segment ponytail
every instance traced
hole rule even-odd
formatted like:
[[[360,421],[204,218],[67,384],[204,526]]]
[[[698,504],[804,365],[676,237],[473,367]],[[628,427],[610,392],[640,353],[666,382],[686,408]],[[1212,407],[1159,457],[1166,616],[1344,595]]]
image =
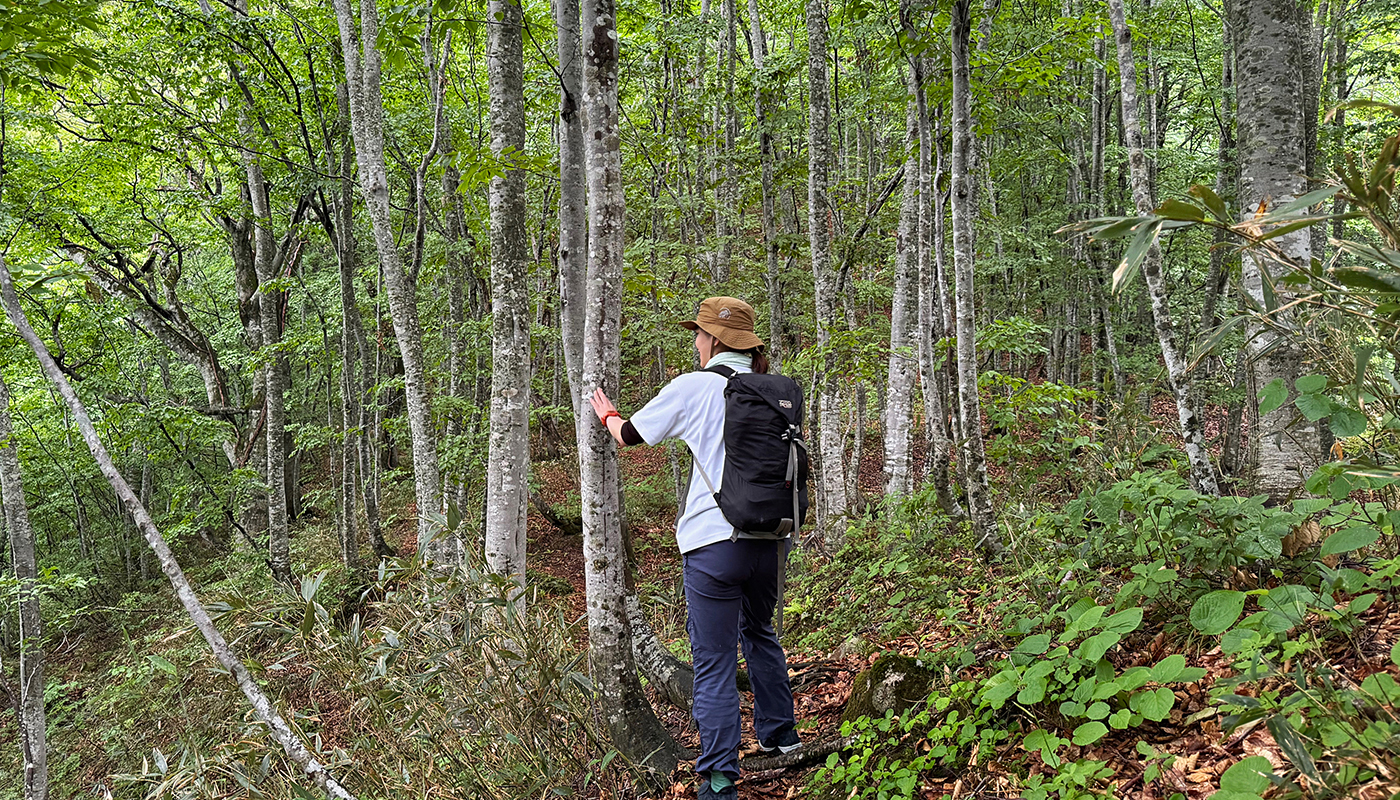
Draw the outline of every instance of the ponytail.
[[[761,346],[743,352],[751,356],[752,360],[751,370],[755,373],[764,374],[769,372],[770,364],[765,352],[765,348]]]

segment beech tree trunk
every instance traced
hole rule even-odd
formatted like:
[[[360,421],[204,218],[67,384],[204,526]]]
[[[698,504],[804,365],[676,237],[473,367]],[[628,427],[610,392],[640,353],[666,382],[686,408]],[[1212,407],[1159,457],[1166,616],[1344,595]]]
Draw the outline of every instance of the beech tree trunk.
[[[485,556],[488,569],[512,578],[523,591],[526,565],[526,522],[529,458],[530,332],[531,327],[525,221],[526,205],[524,172],[509,167],[510,153],[521,154],[525,146],[525,118],[523,88],[522,10],[518,0],[489,0],[487,12],[491,23],[487,27],[491,146],[493,153],[507,163],[504,174],[491,178],[488,193],[491,224],[492,336],[492,377],[485,527]]]
[[[975,258],[973,224],[976,216],[975,179],[971,162],[975,147],[972,118],[970,56],[971,0],[954,0],[950,22],[952,62],[952,121],[951,188],[956,331],[958,359],[958,390],[962,421],[964,472],[973,531],[979,547],[989,554],[999,553],[1004,547],[990,497],[982,432],[975,336],[974,267]]]
[[[767,351],[772,371],[781,374],[785,348],[785,320],[776,213],[776,190],[774,184],[774,143],[767,110],[764,72],[766,59],[766,39],[762,26],[758,0],[748,0],[751,56],[754,64],[754,94],[755,124],[759,141],[761,200],[765,261],[765,278],[769,307],[769,333]]]
[[[1300,38],[1297,4],[1283,0],[1235,0],[1236,76],[1240,209],[1249,219],[1263,203],[1267,211],[1291,202],[1305,192],[1306,143],[1304,62],[1297,43]],[[1289,393],[1289,401],[1262,418],[1252,430],[1257,454],[1256,490],[1280,501],[1300,490],[1303,481],[1323,455],[1319,427],[1297,413],[1292,403],[1295,380],[1303,373],[1301,350],[1266,329],[1255,329],[1249,340],[1255,384],[1260,388],[1281,379]],[[1242,287],[1260,308],[1265,308],[1264,281],[1274,283],[1279,306],[1288,303],[1292,295],[1275,281],[1296,266],[1308,265],[1312,255],[1309,230],[1304,229],[1271,240],[1287,259],[1286,263],[1253,255],[1242,262]]]
[[[931,61],[917,57],[911,62],[910,87],[914,101],[917,139],[918,205],[916,240],[916,256],[918,281],[919,323],[924,332],[920,337],[920,365],[927,429],[927,473],[934,485],[937,501],[945,513],[954,518],[964,517],[965,513],[952,492],[950,477],[951,444],[946,429],[946,397],[935,366],[936,342],[946,335],[943,331],[943,298],[942,270],[936,259],[943,204],[936,199],[933,131],[925,88]]]
[[[384,152],[384,121],[380,81],[381,55],[377,49],[378,13],[374,0],[361,0],[359,27],[349,0],[333,0],[340,36],[350,98],[352,128],[361,184],[384,276],[391,317],[403,364],[407,413],[411,442],[419,541],[427,542],[432,534],[428,514],[443,512],[436,439],[431,417],[431,404],[423,355],[422,331],[416,303],[416,284],[407,273],[395,240],[389,197],[389,184]],[[444,535],[426,555],[432,559],[451,555],[450,543]]]
[[[114,464],[84,406],[43,342],[32,329],[20,305],[7,268],[0,258],[0,293],[7,316],[36,356],[42,369],[71,411],[77,427],[100,469],[145,537],[195,627],[203,636],[221,665],[232,677],[273,739],[306,776],[333,800],[354,800],[354,795],[344,788],[317,760],[290,726],[215,625],[175,559],[163,535],[154,524],[146,509]]]
[[[920,174],[919,124],[917,104],[913,93],[922,89],[911,76],[909,83],[911,94],[906,109],[906,146],[909,150],[905,165],[894,265],[894,291],[891,307],[891,326],[883,426],[885,491],[887,495],[907,494],[912,490],[910,436],[913,412],[912,395],[918,355],[918,344],[911,321],[922,321],[917,313],[919,260]]]
[[[830,108],[827,81],[827,9],[825,0],[806,0],[805,13],[808,43],[809,153],[808,213],[810,255],[814,280],[815,317],[818,348],[828,352],[818,363],[816,379],[819,447],[818,526],[828,544],[834,544],[841,536],[839,519],[844,515],[847,505],[845,470],[845,438],[840,403],[842,379],[836,372],[834,354],[830,352],[833,332],[839,324],[837,276],[831,258],[832,207],[829,194],[829,172],[832,159],[829,137]]]
[[[244,161],[254,225],[254,263],[259,285],[259,309],[265,365],[262,371],[265,382],[265,434],[269,561],[274,578],[289,584],[293,579],[290,561],[288,503],[286,484],[286,420],[285,397],[288,371],[286,359],[280,348],[280,300],[283,293],[276,287],[281,265],[272,224],[265,178],[257,156],[258,146],[253,140],[252,124],[245,114],[239,123],[245,142]]]
[[[584,328],[588,241],[583,120],[581,112],[582,61],[579,48],[580,0],[555,0],[560,90],[559,144],[560,166],[559,225],[559,279],[562,346],[575,418],[581,413],[580,387]]]
[[[1166,368],[1168,383],[1175,399],[1183,445],[1189,461],[1192,483],[1199,492],[1212,495],[1220,494],[1206,445],[1203,422],[1196,410],[1185,360],[1177,347],[1161,263],[1161,250],[1154,241],[1143,263],[1142,268],[1150,299],[1154,328]],[[1111,20],[1115,32],[1121,88],[1121,110],[1129,159],[1133,198],[1138,214],[1148,215],[1155,207],[1139,118],[1136,78],[1131,35],[1126,23],[1122,0],[1108,0]]]
[[[632,649],[632,630],[625,605],[627,561],[623,542],[616,443],[585,407],[575,421],[580,467],[590,661],[594,687],[614,745],[624,755],[666,776],[685,755],[657,718],[640,686]],[[599,387],[611,396],[617,397],[624,228],[624,196],[622,187],[617,74],[619,45],[613,0],[586,0],[582,4],[583,103],[589,231],[584,332],[579,396],[586,397]]]
[[[37,562],[33,530],[30,523],[23,485],[22,473],[9,412],[10,400],[9,388],[0,374],[0,497],[18,591],[19,712],[23,800],[45,800],[48,794],[46,722],[44,703],[44,670],[43,627],[37,581]],[[0,270],[6,269],[0,261]]]

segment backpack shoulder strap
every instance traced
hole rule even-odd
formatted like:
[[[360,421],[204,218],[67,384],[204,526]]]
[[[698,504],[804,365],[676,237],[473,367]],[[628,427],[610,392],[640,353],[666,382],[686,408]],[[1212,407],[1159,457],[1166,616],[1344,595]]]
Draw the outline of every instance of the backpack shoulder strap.
[[[710,372],[719,375],[728,379],[733,377],[738,373],[733,368],[723,365],[718,365],[707,368],[701,371]]]

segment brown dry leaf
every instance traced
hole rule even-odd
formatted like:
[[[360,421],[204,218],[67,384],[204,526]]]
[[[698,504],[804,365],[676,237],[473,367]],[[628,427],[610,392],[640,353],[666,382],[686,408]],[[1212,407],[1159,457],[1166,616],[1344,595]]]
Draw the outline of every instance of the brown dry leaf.
[[[1318,522],[1312,519],[1308,519],[1303,522],[1291,533],[1282,540],[1283,555],[1291,558],[1312,547],[1322,539],[1322,531]]]

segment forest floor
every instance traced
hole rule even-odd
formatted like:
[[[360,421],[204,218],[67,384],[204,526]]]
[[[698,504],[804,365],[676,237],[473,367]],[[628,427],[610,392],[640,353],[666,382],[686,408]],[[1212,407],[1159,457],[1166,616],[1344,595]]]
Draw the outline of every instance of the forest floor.
[[[206,668],[209,656],[170,597],[146,592],[130,594],[120,610],[147,624],[145,630],[88,630],[58,642],[50,654],[51,724],[65,727],[67,790],[52,796],[88,796],[112,784],[112,772],[135,771],[127,748],[113,742],[129,735],[166,748],[213,720],[240,720],[243,706],[219,674]],[[1280,772],[1290,767],[1266,726],[1255,724],[1227,732],[1209,697],[1212,683],[1233,673],[1213,637],[1201,638],[1179,619],[1171,625],[1139,628],[1112,655],[1118,669],[1150,665],[1175,652],[1208,672],[1203,681],[1176,689],[1176,704],[1167,720],[1113,733],[1086,747],[1067,745],[1061,755],[1104,762],[1114,775],[1097,789],[1128,800],[1166,800],[1178,792],[1187,800],[1205,800],[1219,789],[1221,773],[1246,756],[1263,756]],[[953,550],[941,577],[953,603],[966,610],[960,621],[929,614],[892,636],[873,625],[824,637],[829,646],[810,646],[812,619],[791,619],[788,655],[801,736],[811,746],[838,736],[856,677],[884,652],[926,657],[966,650],[976,655],[962,678],[983,678],[1017,641],[1001,634],[1010,606],[1025,600],[1012,565],[987,567],[977,555]],[[653,627],[678,656],[688,660],[680,562],[674,539],[674,471],[665,447],[637,447],[621,452],[638,586]],[[955,799],[1021,797],[1026,777],[1050,771],[1016,739],[976,752],[958,773],[923,775],[914,797]],[[1400,634],[1400,603],[1384,595],[1360,615],[1362,625],[1348,639],[1328,638],[1327,662],[1345,679],[1358,683],[1377,671],[1400,676],[1389,655]],[[528,525],[530,570],[557,579],[554,599],[572,620],[585,616],[582,536],[566,534],[532,506]],[[309,662],[289,660],[278,663],[275,679],[291,707],[307,709],[327,746],[351,740],[358,724],[346,701],[328,684],[313,681]],[[738,785],[741,800],[845,795],[813,788],[817,765],[747,773]],[[577,483],[568,456],[533,464],[537,490],[544,503],[557,510],[578,508]],[[403,554],[413,550],[413,509],[405,491],[392,495],[390,537]],[[882,447],[877,436],[866,440],[859,475],[862,497],[879,498]],[[673,735],[688,748],[698,746],[689,713],[653,697],[655,708]],[[1144,780],[1146,763],[1135,748],[1140,739],[1177,758],[1156,780]],[[683,763],[660,796],[672,800],[694,797],[695,775]],[[191,571],[193,580],[217,598],[223,565],[217,556]],[[16,755],[18,735],[14,714],[0,714],[0,750]],[[760,756],[750,728],[752,695],[744,692],[742,757]],[[1399,786],[1378,780],[1349,792],[1360,800],[1390,796]],[[839,591],[831,602],[881,606],[888,598]],[[255,654],[271,663],[278,652],[271,640],[253,633],[247,642],[265,650]],[[1171,404],[1153,403],[1159,430],[1171,430]],[[301,535],[328,536],[325,519],[306,519]],[[1078,491],[1057,482],[1052,506]],[[14,760],[0,754],[0,785]],[[209,725],[217,742],[224,729]],[[811,563],[832,557],[817,551]]]
[[[1186,655],[1188,665],[1206,669],[1207,678],[1176,691],[1177,702],[1168,719],[1111,734],[1088,747],[1068,746],[1068,758],[1104,761],[1112,773],[1109,796],[1131,800],[1165,800],[1178,793],[1188,800],[1204,800],[1219,790],[1221,773],[1246,756],[1263,756],[1280,772],[1289,766],[1269,731],[1257,722],[1227,732],[1209,697],[1213,681],[1235,674],[1218,646],[1179,627],[1142,628],[1123,644],[1119,669],[1152,665],[1174,652]],[[979,635],[970,637],[967,626],[930,618],[912,632],[883,641],[864,634],[824,651],[787,647],[800,733],[808,745],[839,737],[843,713],[857,677],[883,652],[915,657],[975,644],[979,658],[966,677],[987,677],[987,665],[1016,645],[1014,639],[988,640],[987,632],[1001,627],[1000,607],[1014,595],[1004,585],[1010,575],[970,554],[955,564],[965,577],[956,588],[968,608],[979,608]],[[672,468],[664,448],[637,447],[621,452],[623,480],[634,489],[628,500],[637,558],[637,581],[647,594],[654,627],[682,658],[686,657],[679,557],[674,544],[674,508],[657,497],[671,490]],[[993,752],[975,753],[963,773],[925,777],[915,796],[926,798],[1019,798],[1025,777],[1051,771],[1013,740]],[[1337,641],[1328,655],[1332,667],[1357,684],[1375,671],[1400,676],[1388,654],[1400,635],[1400,605],[1381,598],[1362,615],[1363,627],[1348,641]],[[581,537],[565,535],[532,507],[529,519],[529,556],[533,569],[568,581],[575,590],[564,599],[576,614],[585,612]],[[764,800],[809,796],[819,763],[746,774],[737,787],[739,800]],[[541,494],[548,503],[576,507],[577,486],[564,461],[536,464]],[[867,440],[858,478],[863,498],[881,495],[881,442],[874,435]],[[652,698],[667,728],[688,748],[699,744],[687,712]],[[1177,758],[1157,779],[1144,781],[1147,763],[1135,749],[1140,739]],[[740,758],[762,756],[751,729],[752,694],[741,694],[744,731]],[[694,798],[696,775],[684,764],[674,773],[666,798]],[[1381,780],[1353,789],[1356,800],[1390,797],[1400,786]],[[1160,418],[1159,430],[1171,430],[1176,408],[1164,396],[1153,403],[1151,417]],[[1207,426],[1220,434],[1226,408],[1213,408]],[[874,602],[871,598],[850,597],[850,602]]]

